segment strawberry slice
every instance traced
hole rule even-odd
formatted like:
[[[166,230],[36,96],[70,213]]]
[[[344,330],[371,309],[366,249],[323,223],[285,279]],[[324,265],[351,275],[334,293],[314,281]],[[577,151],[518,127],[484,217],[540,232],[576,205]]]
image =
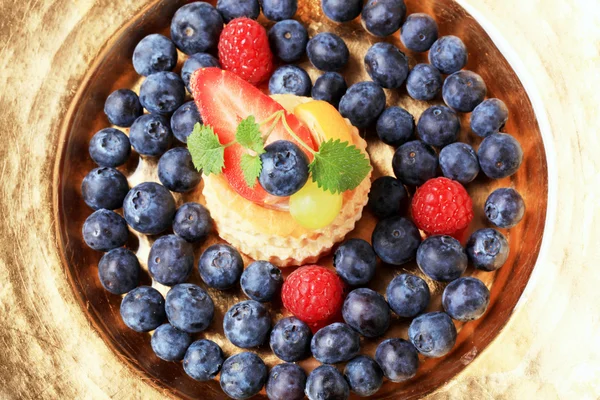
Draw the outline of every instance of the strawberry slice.
[[[228,143],[235,139],[235,132],[240,121],[251,115],[260,123],[278,111],[285,110],[281,105],[255,87],[233,73],[216,68],[205,68],[195,71],[190,80],[190,84],[195,101],[204,124],[211,126],[214,130],[222,144]],[[270,195],[257,182],[253,188],[248,187],[244,179],[240,164],[241,157],[247,150],[238,145],[234,145],[225,148],[223,173],[231,187],[239,194],[250,201],[271,205],[281,202],[282,198]],[[285,118],[290,127],[298,137],[312,148],[316,150],[310,130],[299,121],[293,114],[285,112]],[[312,155],[293,139],[285,129],[282,123],[278,123],[276,127],[270,135],[268,142],[279,140],[287,140],[295,142],[306,152],[308,157],[312,160]]]

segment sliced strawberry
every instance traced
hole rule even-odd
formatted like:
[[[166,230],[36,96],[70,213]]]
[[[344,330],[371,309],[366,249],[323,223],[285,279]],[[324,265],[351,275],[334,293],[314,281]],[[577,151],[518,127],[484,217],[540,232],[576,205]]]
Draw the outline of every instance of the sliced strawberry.
[[[195,71],[190,80],[193,95],[204,124],[211,126],[219,137],[220,143],[225,144],[235,139],[236,128],[241,120],[253,115],[257,122],[265,120],[276,112],[284,109],[281,105],[255,87],[233,73],[216,68],[206,68]],[[237,144],[225,148],[225,167],[223,172],[231,187],[243,197],[256,203],[273,204],[280,202],[281,198],[269,195],[257,182],[253,189],[246,185],[240,166],[240,159],[246,150]],[[310,130],[305,126],[292,114],[285,112],[286,120],[290,127],[300,139],[314,149],[315,147]],[[289,140],[295,142],[280,122],[269,137],[269,142],[276,140]],[[312,155],[301,146],[308,156],[312,160]]]

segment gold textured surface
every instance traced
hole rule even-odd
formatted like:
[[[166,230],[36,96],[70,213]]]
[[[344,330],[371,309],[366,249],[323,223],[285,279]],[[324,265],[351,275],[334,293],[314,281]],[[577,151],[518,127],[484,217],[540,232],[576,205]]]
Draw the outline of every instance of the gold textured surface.
[[[91,64],[113,34],[148,4],[142,1],[44,0],[30,3],[0,2],[0,47],[0,102],[3,142],[0,152],[0,213],[3,223],[0,232],[0,307],[3,324],[0,334],[3,351],[0,357],[0,398],[163,398],[166,393],[152,385],[141,375],[126,366],[102,339],[73,294],[58,248],[53,210],[52,182],[59,137],[65,114]],[[549,162],[558,175],[556,191],[557,212],[546,231],[547,247],[511,320],[489,348],[477,357],[462,374],[432,394],[430,398],[539,398],[592,399],[600,395],[598,295],[598,224],[599,188],[594,184],[600,177],[597,158],[599,118],[597,113],[599,77],[597,69],[600,36],[598,10],[590,3],[555,0],[525,4],[519,1],[472,0],[467,3],[490,20],[524,64],[531,80],[525,82],[540,93],[552,128]]]

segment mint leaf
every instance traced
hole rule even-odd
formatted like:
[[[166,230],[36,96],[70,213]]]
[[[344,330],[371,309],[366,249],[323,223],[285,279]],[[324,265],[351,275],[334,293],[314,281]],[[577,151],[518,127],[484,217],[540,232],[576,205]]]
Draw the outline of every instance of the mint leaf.
[[[221,173],[224,166],[224,147],[220,142],[212,127],[196,123],[192,132],[188,138],[187,145],[191,155],[193,163],[198,171],[202,170],[205,175]]]
[[[260,125],[255,120],[255,116],[251,115],[240,122],[236,130],[236,141],[245,148],[252,150],[258,154],[262,154],[265,152],[264,147],[264,143],[260,129]]]
[[[243,154],[241,157],[240,164],[246,184],[251,188],[255,186],[258,178],[262,169],[262,162],[259,156],[253,156],[249,154]]]
[[[371,170],[371,166],[369,161],[359,148],[353,145],[349,145],[347,141],[342,143],[338,138],[337,140],[329,139],[328,141],[322,142],[309,167],[313,180],[319,187],[334,193],[340,193],[354,189],[363,181]]]

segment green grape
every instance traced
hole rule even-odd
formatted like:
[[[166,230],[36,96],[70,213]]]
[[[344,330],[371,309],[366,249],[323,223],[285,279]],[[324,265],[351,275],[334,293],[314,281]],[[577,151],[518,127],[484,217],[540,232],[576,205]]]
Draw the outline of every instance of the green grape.
[[[308,229],[316,230],[327,226],[332,223],[340,212],[343,201],[343,195],[339,193],[333,194],[318,187],[318,186],[310,177],[304,187],[290,197],[289,202],[289,209],[292,216],[299,224]]]

